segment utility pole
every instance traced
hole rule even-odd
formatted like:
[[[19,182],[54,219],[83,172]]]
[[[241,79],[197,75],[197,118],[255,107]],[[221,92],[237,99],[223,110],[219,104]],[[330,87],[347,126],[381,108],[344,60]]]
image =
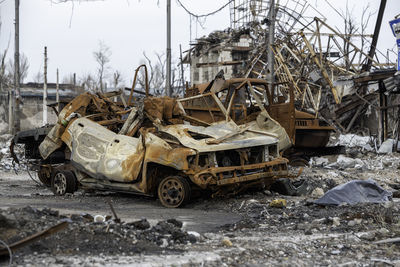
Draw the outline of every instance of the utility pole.
[[[20,99],[20,81],[19,58],[19,0],[15,0],[15,38],[14,43],[15,47],[14,56],[14,89],[10,90],[9,99],[9,133],[13,134],[20,129],[19,107]]]
[[[15,46],[14,65],[15,69],[14,72],[15,90],[16,95],[15,108],[15,131],[19,131],[20,129],[20,103],[21,99],[20,92],[20,72],[19,41],[19,10],[20,2],[19,0],[15,0]]]
[[[166,63],[166,93],[167,97],[172,95],[171,88],[171,0],[167,0],[167,46],[166,57],[167,62]]]
[[[268,21],[269,19],[268,36],[268,58],[267,56],[268,64],[268,68],[269,72],[267,78],[272,93],[275,95],[275,90],[274,85],[275,81],[274,76],[274,54],[272,50],[272,45],[274,45],[275,22],[275,2],[274,0],[270,0],[270,7],[269,16]]]
[[[182,50],[181,43],[180,45],[180,61],[181,69],[181,73],[182,89],[184,93],[185,91],[185,85],[184,74],[183,63]]]
[[[368,55],[367,63],[364,66],[363,64],[362,70],[365,71],[369,71],[372,65],[372,61],[371,58],[374,58],[378,39],[381,26],[385,8],[387,0],[381,0],[380,6],[379,10],[378,15],[375,26],[373,37],[370,49]]]
[[[60,112],[59,97],[59,71],[57,67],[56,76],[56,99],[57,107],[57,111]]]
[[[47,47],[44,47],[44,73],[43,94],[43,126],[44,126],[48,123],[47,112]]]
[[[11,88],[8,92],[9,108],[8,112],[9,118],[9,133],[12,134],[14,133],[14,98],[14,90],[12,89]]]

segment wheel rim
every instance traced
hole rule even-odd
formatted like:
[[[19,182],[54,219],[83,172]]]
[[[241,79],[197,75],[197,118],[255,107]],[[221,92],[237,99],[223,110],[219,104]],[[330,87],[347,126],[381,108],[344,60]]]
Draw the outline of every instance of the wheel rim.
[[[160,196],[165,204],[169,206],[178,206],[183,202],[185,193],[184,185],[177,179],[175,178],[170,178],[163,182],[160,189]]]
[[[66,176],[62,173],[57,173],[54,178],[54,189],[56,193],[56,194],[61,195],[65,194],[66,190]]]

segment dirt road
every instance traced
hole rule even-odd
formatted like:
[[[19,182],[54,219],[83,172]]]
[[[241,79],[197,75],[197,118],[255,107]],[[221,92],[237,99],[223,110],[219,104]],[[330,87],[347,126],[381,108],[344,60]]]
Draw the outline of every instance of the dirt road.
[[[0,208],[7,208],[12,207],[16,208],[30,206],[37,208],[47,207],[53,209],[59,210],[61,214],[84,213],[106,215],[112,215],[110,208],[105,200],[110,199],[118,216],[124,221],[128,222],[146,218],[152,222],[174,218],[184,222],[184,226],[186,230],[195,231],[202,233],[212,231],[218,227],[225,224],[234,223],[240,220],[241,216],[218,208],[218,206],[208,207],[206,202],[199,202],[190,204],[184,208],[176,209],[168,209],[162,206],[159,201],[153,198],[134,195],[117,193],[101,192],[86,194],[81,190],[72,195],[62,196],[54,196],[50,189],[35,183],[25,171],[18,174],[11,172],[0,172]]]

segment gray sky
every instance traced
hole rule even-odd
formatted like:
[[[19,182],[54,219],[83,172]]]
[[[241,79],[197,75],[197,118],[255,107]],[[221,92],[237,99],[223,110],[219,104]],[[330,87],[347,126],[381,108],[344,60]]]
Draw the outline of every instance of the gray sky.
[[[27,55],[30,63],[29,74],[25,82],[32,80],[35,75],[43,66],[43,47],[48,46],[49,65],[48,70],[50,83],[55,81],[56,68],[59,68],[61,77],[74,72],[79,76],[85,73],[94,73],[96,66],[93,56],[93,52],[98,46],[100,40],[109,46],[112,52],[110,65],[112,69],[120,70],[127,85],[132,80],[135,69],[143,57],[142,52],[152,57],[155,52],[164,52],[166,41],[166,0],[159,0],[159,7],[156,0],[109,0],[93,2],[70,3],[62,4],[53,4],[48,0],[21,0],[20,13],[20,51]],[[179,43],[184,50],[189,49],[190,33],[190,20],[188,14],[172,0],[172,53],[175,60],[179,55]],[[4,49],[10,40],[10,56],[13,52],[13,42],[14,0],[5,0],[0,6],[2,25],[0,40],[0,50]],[[400,12],[400,0],[388,0],[382,25],[378,48],[384,52],[395,47],[395,40],[387,22]],[[207,18],[204,30],[192,20],[192,38],[199,37],[214,30],[221,30],[229,27],[229,7],[215,15]],[[190,10],[197,14],[207,13],[216,9],[225,4],[228,0],[181,0]],[[372,11],[376,11],[370,22],[369,33],[373,33],[375,21],[380,1],[358,1],[349,1],[349,6],[356,18],[360,20],[362,8],[369,3]],[[341,26],[343,20],[327,5],[325,0],[310,0],[309,2],[327,17],[329,24]],[[331,0],[337,9],[346,10],[346,0]],[[392,60],[396,59],[393,53]]]

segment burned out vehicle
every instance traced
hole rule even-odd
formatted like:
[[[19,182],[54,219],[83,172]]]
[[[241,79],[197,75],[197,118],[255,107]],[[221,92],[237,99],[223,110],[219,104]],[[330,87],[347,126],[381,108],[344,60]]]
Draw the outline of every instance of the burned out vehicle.
[[[327,149],[326,146],[329,140],[330,135],[334,128],[323,121],[319,120],[316,115],[297,110],[295,107],[293,91],[277,95],[274,91],[270,89],[267,80],[251,78],[234,78],[227,80],[219,78],[208,83],[200,84],[194,86],[186,90],[185,98],[179,100],[188,114],[193,117],[197,118],[210,123],[225,120],[228,115],[239,125],[246,123],[255,119],[260,113],[267,112],[272,120],[276,120],[286,131],[290,139],[291,146],[287,145],[287,140],[281,138],[280,140],[286,143],[280,146],[280,150],[286,150],[284,155],[294,162],[300,160],[307,162],[307,155],[317,155],[324,151],[325,154],[329,150],[334,152],[338,149]]]
[[[110,100],[115,94],[96,94],[85,93],[75,98],[60,112],[57,122],[40,144],[39,151],[42,158],[38,172],[42,182],[50,186],[56,195],[75,192],[78,188],[101,190],[107,190],[157,196],[165,207],[179,207],[189,200],[193,191],[209,191],[216,195],[233,194],[250,187],[264,188],[269,186],[276,178],[289,177],[286,159],[279,156],[280,146],[287,145],[289,140],[284,129],[268,116],[268,112],[261,112],[256,119],[238,126],[228,115],[224,121],[208,123],[188,115],[179,102],[174,99],[166,97],[146,97],[133,105],[129,103],[125,106]],[[60,152],[63,156],[62,161],[54,162],[47,161]]]

